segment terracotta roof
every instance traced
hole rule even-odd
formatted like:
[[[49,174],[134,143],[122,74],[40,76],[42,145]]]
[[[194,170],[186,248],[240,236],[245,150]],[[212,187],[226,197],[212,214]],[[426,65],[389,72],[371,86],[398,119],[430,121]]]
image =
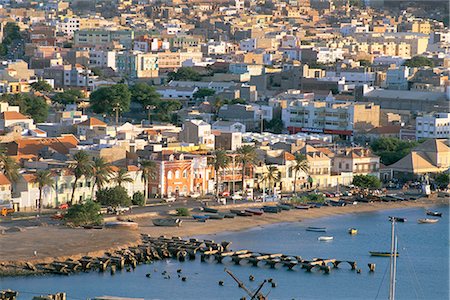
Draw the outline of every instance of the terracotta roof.
[[[1,114],[1,118],[5,120],[20,120],[29,119],[29,118],[22,114],[18,112],[12,111],[6,111]]]
[[[78,141],[74,136],[70,134],[55,138],[31,138],[19,139],[13,142],[9,143],[7,147],[8,151],[8,155],[14,156],[18,159],[34,159],[38,157],[38,153],[41,149],[45,147],[49,147],[53,149],[57,152],[63,154],[69,154],[69,150],[76,147],[78,145]]]
[[[134,165],[130,165],[126,167],[128,168],[126,169],[130,172],[133,171],[135,172],[140,170],[139,167],[138,167]]]
[[[22,175],[25,181],[29,183],[33,182],[33,181],[35,178],[35,174],[24,174]]]
[[[387,125],[389,126],[384,126],[376,127],[367,132],[369,133],[367,134],[392,134],[399,133],[402,127],[399,125]]]
[[[0,173],[0,185],[9,185],[12,183],[9,180],[4,174]]]
[[[92,117],[87,120],[77,124],[77,126],[90,126],[88,127],[97,126],[107,126],[107,124],[100,120]]]

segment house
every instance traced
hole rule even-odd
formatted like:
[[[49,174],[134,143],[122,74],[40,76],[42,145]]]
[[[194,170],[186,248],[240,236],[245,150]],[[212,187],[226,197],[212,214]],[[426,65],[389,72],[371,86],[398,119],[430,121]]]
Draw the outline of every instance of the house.
[[[244,124],[240,123],[241,122],[225,121],[220,120],[218,121],[217,121],[212,124],[212,128],[213,130],[229,132],[239,132],[244,133],[246,132],[246,128]]]
[[[221,149],[226,150],[235,151],[241,147],[242,143],[242,133],[240,132],[234,132],[216,131],[215,133],[214,131],[215,139],[215,149]]]
[[[189,120],[184,122],[182,130],[179,135],[180,141],[187,143],[192,143],[196,145],[203,145],[209,149],[214,149],[214,136],[211,131],[211,125],[201,120]]]
[[[350,172],[354,175],[371,175],[379,177],[380,157],[375,155],[368,149],[360,147],[355,148],[340,148],[336,150],[331,152],[328,156],[332,158],[331,165],[331,170],[333,173],[340,174],[344,172]]]
[[[0,130],[3,131],[14,126],[20,126],[24,129],[34,129],[35,127],[33,119],[31,119],[27,117],[19,112],[13,111],[5,111],[0,114]]]
[[[92,117],[76,125],[77,131],[77,135],[82,139],[86,139],[87,135],[92,132],[95,132],[97,136],[98,135],[106,135],[107,124],[104,122],[96,118]]]
[[[3,200],[11,200],[11,183],[9,179],[2,173],[0,173],[0,201]]]
[[[309,168],[308,176],[306,185],[310,187],[319,188],[327,187],[331,186],[331,177],[330,179],[331,171],[331,159],[326,154],[319,150],[309,145],[307,145],[298,151],[306,157],[308,162]]]

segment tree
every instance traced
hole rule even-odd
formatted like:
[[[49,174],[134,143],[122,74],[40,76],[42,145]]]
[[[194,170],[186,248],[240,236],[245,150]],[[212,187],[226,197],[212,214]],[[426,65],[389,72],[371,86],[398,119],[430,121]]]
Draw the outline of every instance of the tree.
[[[280,172],[276,166],[270,166],[267,168],[267,172],[264,172],[262,180],[262,182],[267,182],[271,194],[274,194],[274,190],[276,182],[279,182],[281,178],[281,176]]]
[[[119,206],[126,207],[130,206],[132,203],[131,198],[129,197],[127,192],[125,188],[121,186],[117,186],[113,188],[108,188],[102,189],[97,191],[96,196],[97,201],[106,206],[110,206],[114,208],[115,208]]]
[[[67,222],[71,223],[76,226],[87,225],[98,225],[102,223],[103,219],[102,215],[100,213],[101,208],[99,204],[92,201],[88,201],[82,204],[76,204],[70,207],[69,208],[65,218]]]
[[[241,104],[245,105],[247,103],[245,99],[240,98],[236,98],[231,100],[231,104]]]
[[[126,182],[131,183],[135,181],[129,176],[127,169],[123,168],[120,168],[115,174],[115,175],[112,179],[112,181],[116,183],[119,187],[121,187],[123,182],[124,183]]]
[[[42,199],[43,189],[47,186],[53,187],[54,183],[51,172],[48,170],[38,170],[35,174],[35,176],[32,181],[34,183],[38,185],[39,193],[38,206],[39,214],[41,213],[42,205]]]
[[[91,196],[93,200],[95,187],[99,188],[100,190],[109,179],[113,172],[113,170],[112,165],[108,162],[102,157],[97,157],[93,159],[92,170],[92,177],[94,181],[92,185],[92,189]]]
[[[371,66],[371,62],[369,60],[363,59],[361,60],[359,60],[360,65],[366,67],[367,67]]]
[[[0,170],[8,179],[11,183],[16,182],[19,177],[19,167],[14,159],[7,155],[5,149],[0,149]]]
[[[415,56],[410,59],[406,60],[403,64],[404,66],[413,67],[423,67],[427,66],[430,67],[434,67],[434,63],[432,59],[422,56]]]
[[[86,151],[82,150],[78,152],[73,156],[73,162],[69,163],[69,168],[72,172],[75,178],[72,188],[72,192],[70,201],[70,205],[73,205],[74,197],[78,182],[81,177],[84,176],[87,178],[91,177],[93,172],[93,166],[91,161]]]
[[[295,165],[293,166],[294,176],[294,194],[296,194],[297,181],[298,175],[299,172],[303,172],[307,174],[309,173],[309,164],[306,156],[302,154],[297,152],[295,155],[295,157],[294,161]]]
[[[215,196],[218,197],[219,195],[219,177],[220,171],[224,169],[228,166],[230,162],[230,158],[227,154],[225,150],[223,150],[219,149],[219,150],[214,151],[213,155],[209,158],[208,164],[212,166],[214,170],[215,182]]]
[[[412,149],[418,145],[418,143],[414,141],[405,141],[394,138],[379,138],[371,143],[370,146],[376,155],[380,156],[380,159],[383,164],[388,165],[392,164],[396,162],[410,153]]]
[[[141,162],[140,167],[142,173],[141,177],[144,183],[145,188],[144,191],[144,199],[147,200],[149,195],[148,184],[150,180],[154,180],[156,178],[157,170],[157,166],[155,162],[149,160],[145,160]]]
[[[36,91],[47,92],[51,92],[53,89],[51,85],[44,80],[39,80],[36,82],[31,83],[31,88]]]
[[[362,188],[376,189],[381,187],[381,182],[376,176],[370,175],[355,175],[352,184],[356,186]]]
[[[213,96],[215,94],[215,90],[207,88],[202,88],[193,94],[193,98],[196,99],[205,99],[206,97]]]
[[[63,104],[70,104],[77,103],[83,96],[82,92],[79,90],[75,90],[71,89],[60,93],[56,93],[52,98],[53,101]]]
[[[145,206],[146,202],[146,201],[145,197],[143,193],[139,191],[138,191],[134,193],[132,197],[132,204],[135,205],[141,206]]]
[[[49,108],[44,98],[29,94],[5,94],[1,96],[1,102],[8,102],[9,105],[14,105],[18,106],[22,114],[29,115],[37,123],[45,122],[47,118],[48,114],[48,110]]]
[[[180,101],[176,100],[168,100],[166,101],[162,101],[156,106],[155,113],[156,118],[160,121],[167,122],[171,122],[172,120],[171,116],[173,112],[182,108],[182,105]]]
[[[238,153],[238,160],[241,164],[242,168],[242,186],[243,192],[245,189],[245,172],[247,167],[252,167],[257,164],[258,160],[257,152],[256,151],[256,147],[249,145],[245,145],[236,150],[237,155]]]
[[[131,94],[126,84],[116,84],[109,87],[104,87],[100,88],[95,91],[90,95],[90,99],[92,110],[96,113],[106,113],[111,115],[118,109],[123,112],[129,111],[131,98]]]
[[[149,105],[158,105],[160,102],[160,94],[156,91],[155,87],[149,85],[145,83],[138,83],[130,87],[131,97],[131,101],[141,104],[144,109]]]
[[[183,208],[178,208],[176,209],[177,213],[177,216],[190,216],[190,212],[188,208],[182,207]]]
[[[277,133],[278,134],[282,133],[282,132],[284,128],[284,124],[281,118],[274,118],[269,121],[264,120],[264,128],[273,133]]]
[[[200,81],[202,76],[196,71],[193,68],[189,67],[180,67],[177,72],[169,72],[168,75],[168,80],[170,81],[174,80],[179,81]]]
[[[450,174],[447,172],[444,172],[437,174],[435,178],[435,182],[437,186],[441,189],[446,189],[450,183]]]

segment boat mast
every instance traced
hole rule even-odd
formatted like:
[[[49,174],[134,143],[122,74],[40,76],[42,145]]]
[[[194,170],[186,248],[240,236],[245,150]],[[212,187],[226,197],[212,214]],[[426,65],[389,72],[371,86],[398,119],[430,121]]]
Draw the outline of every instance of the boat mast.
[[[390,263],[390,277],[389,296],[389,300],[394,300],[395,298],[395,279],[396,257],[397,251],[396,247],[395,228],[395,218],[391,216],[391,242]]]

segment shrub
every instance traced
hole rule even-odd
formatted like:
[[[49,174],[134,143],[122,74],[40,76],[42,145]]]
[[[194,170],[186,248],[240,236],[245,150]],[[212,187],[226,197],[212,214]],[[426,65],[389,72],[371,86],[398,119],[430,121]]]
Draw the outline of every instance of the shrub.
[[[138,191],[139,192],[135,192],[132,197],[132,204],[135,205],[141,206],[145,206],[146,203],[145,198],[143,193]]]
[[[132,203],[131,198],[129,197],[127,192],[125,188],[120,186],[115,186],[117,187],[102,189],[97,191],[96,196],[97,201],[101,203],[102,205],[114,207],[122,206],[127,207],[125,206],[130,206]]]
[[[189,212],[188,208],[178,208],[176,209],[177,213],[177,216],[190,216],[190,212]]]
[[[100,204],[90,201],[88,201],[82,204],[76,204],[70,207],[67,212],[65,216],[66,221],[76,226],[87,225],[97,225],[102,224],[103,218],[100,214]]]

